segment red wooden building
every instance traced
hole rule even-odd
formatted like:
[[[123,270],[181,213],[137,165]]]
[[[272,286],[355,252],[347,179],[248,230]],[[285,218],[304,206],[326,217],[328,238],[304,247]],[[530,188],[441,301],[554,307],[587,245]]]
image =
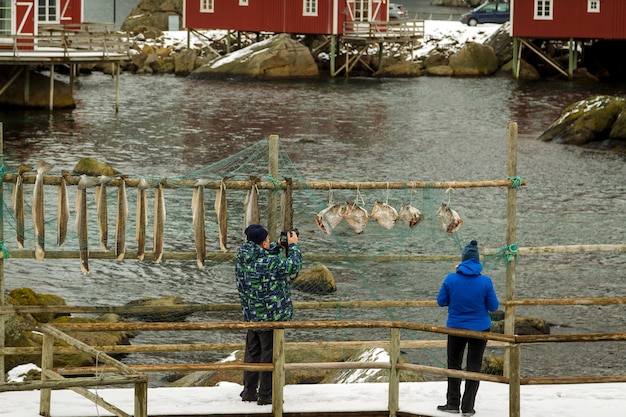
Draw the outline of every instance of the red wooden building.
[[[70,67],[70,84],[72,84],[77,64],[99,62],[110,63],[119,69],[119,64],[130,59],[128,41],[120,34],[115,32],[114,23],[83,23],[84,5],[82,0],[9,0],[0,2],[0,71],[8,76],[0,79],[8,79],[4,85],[0,85],[0,95],[14,82],[24,79],[25,101],[28,94],[28,74],[32,66],[49,66],[51,75],[50,98],[50,109],[54,104],[54,73],[55,65],[66,65]]]
[[[207,30],[220,29],[247,32],[263,32],[330,35],[340,35],[344,33],[344,21],[388,21],[388,0],[226,0],[184,0],[184,26],[188,28]]]
[[[546,44],[550,42],[569,43],[569,67],[566,71],[556,63],[550,61],[548,56],[543,55],[547,61],[565,75],[571,78],[577,62],[577,52],[581,50],[586,46],[600,40],[626,40],[626,1],[622,0],[511,0],[511,16],[512,28],[511,33],[514,38],[514,59],[515,67],[519,68],[519,59],[522,48],[526,47],[538,53],[543,52],[538,48],[539,40]]]

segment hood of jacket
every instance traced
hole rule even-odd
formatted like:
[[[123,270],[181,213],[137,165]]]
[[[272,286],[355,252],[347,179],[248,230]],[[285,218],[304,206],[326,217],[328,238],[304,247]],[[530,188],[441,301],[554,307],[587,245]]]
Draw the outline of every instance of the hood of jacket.
[[[457,270],[458,273],[468,276],[473,276],[481,274],[483,268],[478,259],[472,258],[464,261],[458,265]]]

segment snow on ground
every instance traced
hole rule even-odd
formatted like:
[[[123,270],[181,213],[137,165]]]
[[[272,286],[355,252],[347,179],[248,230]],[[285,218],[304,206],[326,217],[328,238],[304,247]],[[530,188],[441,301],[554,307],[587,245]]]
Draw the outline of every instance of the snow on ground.
[[[604,384],[589,384],[530,386],[521,386],[521,415],[525,417],[587,417],[591,416],[612,417],[623,417],[626,409],[626,383],[608,383]],[[284,413],[377,411],[387,410],[388,385],[384,383],[286,385],[284,392]],[[163,415],[236,414],[271,413],[271,405],[260,406],[255,403],[242,402],[239,396],[242,386],[232,383],[224,383],[216,387],[188,388],[150,388],[148,394],[148,411],[150,415]],[[436,406],[445,402],[446,382],[437,382],[400,383],[400,411],[426,416],[441,417],[450,417],[450,414],[437,411]],[[53,391],[51,417],[87,417],[112,416],[109,412],[71,391]],[[487,382],[481,382],[476,402],[476,417],[502,417],[509,414],[508,385]],[[0,417],[39,417],[39,391],[0,393]],[[133,414],[133,389],[108,389],[92,390],[104,399],[128,413]]]

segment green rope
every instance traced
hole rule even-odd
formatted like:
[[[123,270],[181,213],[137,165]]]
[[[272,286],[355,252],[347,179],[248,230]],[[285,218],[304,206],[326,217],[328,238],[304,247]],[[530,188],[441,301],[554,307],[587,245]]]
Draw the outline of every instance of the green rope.
[[[0,250],[1,250],[3,254],[3,258],[6,259],[9,257],[9,253],[7,249],[4,246],[4,240],[0,241]]]
[[[511,176],[507,177],[507,180],[512,181],[511,188],[519,188],[522,184],[523,179],[521,177],[517,176]]]
[[[500,249],[492,255],[485,257],[483,261],[483,268],[486,270],[493,270],[501,264],[510,262],[517,259],[516,258],[518,252],[518,248],[517,244],[513,243]]]
[[[271,175],[273,174],[268,174],[268,177],[267,177],[274,185],[276,190],[280,189],[279,182]]]

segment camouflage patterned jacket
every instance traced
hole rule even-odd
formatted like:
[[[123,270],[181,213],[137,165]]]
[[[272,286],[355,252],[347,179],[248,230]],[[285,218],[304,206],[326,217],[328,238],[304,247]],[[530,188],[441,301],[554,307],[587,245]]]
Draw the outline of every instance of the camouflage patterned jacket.
[[[302,264],[301,250],[297,244],[290,244],[288,252],[288,257],[284,257],[278,244],[272,243],[270,250],[266,250],[254,242],[246,241],[241,247],[237,256],[235,270],[238,289],[245,321],[286,321],[291,319],[293,314],[290,285],[290,276],[300,271]]]

